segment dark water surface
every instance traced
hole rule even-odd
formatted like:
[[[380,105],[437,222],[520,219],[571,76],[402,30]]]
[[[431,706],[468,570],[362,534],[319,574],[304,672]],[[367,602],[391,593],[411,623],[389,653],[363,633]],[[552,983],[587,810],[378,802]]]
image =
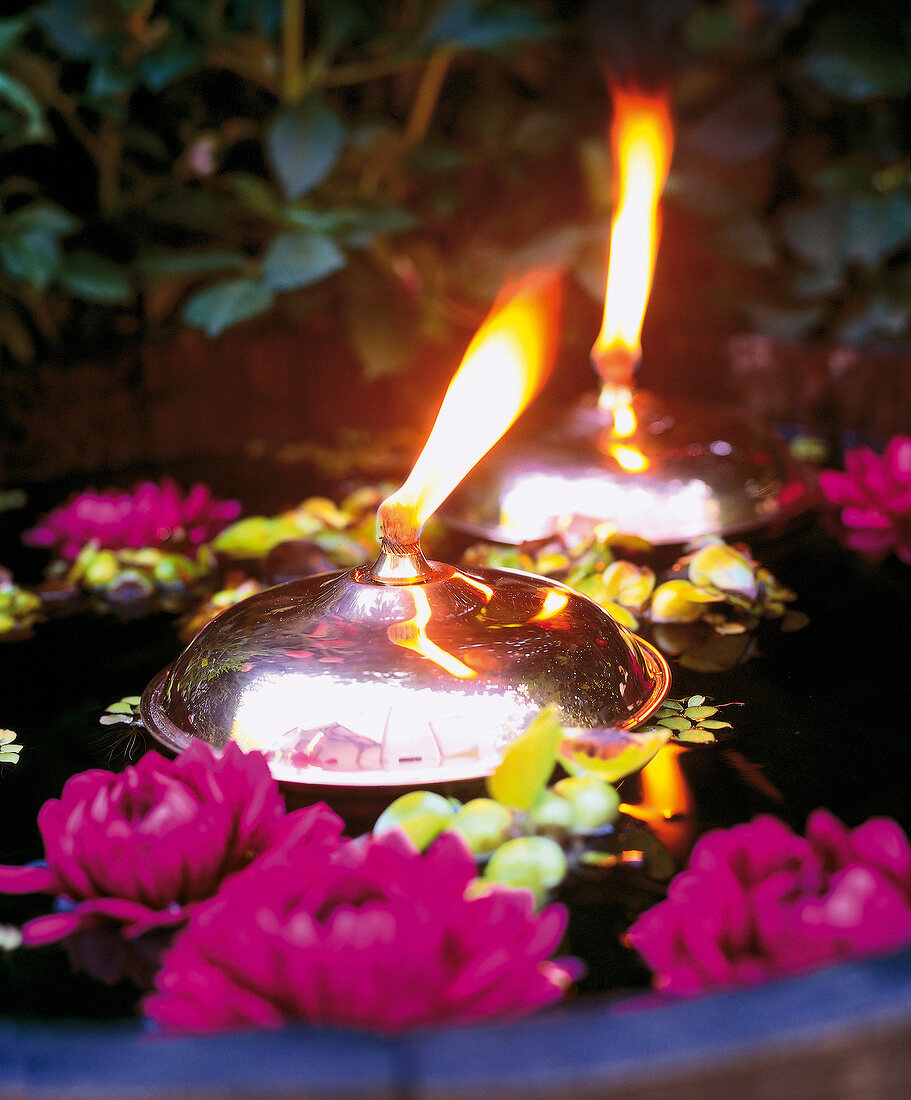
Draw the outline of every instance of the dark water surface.
[[[890,815],[911,829],[911,701],[907,698],[911,665],[911,569],[893,560],[871,566],[845,551],[816,523],[786,543],[755,544],[756,556],[800,596],[796,607],[811,616],[808,628],[781,635],[774,625],[763,633],[760,656],[726,673],[694,673],[673,665],[672,697],[703,693],[717,703],[742,702],[722,715],[734,724],[733,736],[719,744],[689,748],[677,756],[694,804],[694,815],[676,835],[681,857],[698,832],[747,820],[764,811],[776,814],[798,829],[812,810],[823,805],[853,826],[874,815]],[[57,795],[68,776],[90,767],[122,768],[136,749],[125,726],[102,727],[97,721],[105,707],[124,696],[140,693],[150,678],[180,653],[172,614],[160,612],[132,619],[85,610],[40,624],[28,640],[0,643],[0,726],[15,730],[24,748],[20,764],[0,766],[0,862],[18,864],[40,857],[42,849],[35,819],[43,800]],[[0,958],[0,1014],[39,1016],[119,1016],[129,1012],[134,993],[125,987],[109,990],[85,978],[72,978],[62,953],[52,949]],[[630,913],[661,897],[662,885],[622,872],[607,892],[584,882],[572,884],[574,949],[590,957],[592,988],[640,984],[646,977],[631,955],[612,946]],[[34,581],[43,558],[18,546],[18,533],[31,517],[23,512],[0,515],[0,563],[13,567],[21,583]],[[0,923],[16,923],[47,908],[47,899],[0,899]],[[638,795],[634,780],[620,790],[628,803]]]

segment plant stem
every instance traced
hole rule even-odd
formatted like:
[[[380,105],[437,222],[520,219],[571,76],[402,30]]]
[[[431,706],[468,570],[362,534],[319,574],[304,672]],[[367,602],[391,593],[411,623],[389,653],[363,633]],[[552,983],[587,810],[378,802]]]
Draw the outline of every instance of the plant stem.
[[[418,57],[400,58],[392,57],[372,61],[351,63],[328,70],[322,80],[323,87],[337,87],[366,82],[391,76],[425,64],[424,59]]]
[[[304,13],[303,0],[282,0],[282,9],[283,13],[281,42],[282,46],[282,99],[285,104],[292,104],[300,97],[304,84],[302,60],[304,37]]]
[[[442,49],[435,52],[430,58],[422,75],[403,138],[404,148],[408,149],[418,144],[425,136],[437,104],[442,86],[452,60],[452,52],[446,49]]]

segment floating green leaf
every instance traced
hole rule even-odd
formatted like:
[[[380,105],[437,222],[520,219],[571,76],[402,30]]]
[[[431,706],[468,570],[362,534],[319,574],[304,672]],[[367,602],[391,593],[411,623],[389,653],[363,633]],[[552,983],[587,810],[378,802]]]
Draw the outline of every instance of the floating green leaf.
[[[507,746],[502,759],[494,772],[487,780],[487,788],[492,798],[514,809],[528,810],[545,787],[554,769],[558,744],[564,735],[564,731],[553,708],[546,708],[534,719],[522,735]]]
[[[6,729],[0,729],[0,763],[17,763],[23,747],[21,744],[16,743],[16,735],[12,730]]]
[[[638,731],[630,731],[611,729],[595,729],[567,730],[558,745],[558,759],[567,772],[574,776],[592,776],[609,783],[614,783],[640,770],[654,757],[669,738],[668,722],[676,720],[672,718],[658,724],[660,728],[649,728]]]

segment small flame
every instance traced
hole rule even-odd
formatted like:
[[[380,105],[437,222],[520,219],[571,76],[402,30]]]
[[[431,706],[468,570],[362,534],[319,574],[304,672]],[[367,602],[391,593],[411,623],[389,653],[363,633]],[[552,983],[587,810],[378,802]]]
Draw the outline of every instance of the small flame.
[[[618,87],[613,91],[614,111],[611,139],[617,182],[617,202],[612,223],[603,324],[591,354],[604,380],[629,383],[639,358],[641,329],[654,270],[659,230],[659,201],[669,168],[673,143],[673,136],[667,97],[661,94],[646,94]]]
[[[380,520],[386,539],[403,545],[416,540],[423,525],[468,472],[502,436],[538,391],[554,359],[561,288],[559,274],[539,269],[526,276],[515,285],[505,288],[470,344],[446,394],[429,439],[404,485],[380,506]]]
[[[442,648],[427,637],[426,628],[432,617],[432,613],[426,592],[418,585],[405,589],[413,599],[416,614],[410,619],[392,624],[387,629],[387,635],[390,641],[403,648],[411,650],[432,661],[455,677],[462,679],[475,678],[477,673],[452,654]]]

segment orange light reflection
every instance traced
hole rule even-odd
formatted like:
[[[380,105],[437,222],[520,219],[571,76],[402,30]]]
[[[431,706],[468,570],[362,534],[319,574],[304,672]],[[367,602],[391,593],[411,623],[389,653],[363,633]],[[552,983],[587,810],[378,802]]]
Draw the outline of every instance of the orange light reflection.
[[[547,593],[541,608],[528,622],[538,622],[551,620],[557,616],[566,606],[568,602],[568,594],[556,590],[552,590]]]
[[[680,754],[686,751],[681,745],[669,744],[664,746],[639,774],[641,789],[641,802],[634,804],[620,804],[621,811],[648,824],[676,860],[680,860],[688,853],[695,827],[693,819],[693,802],[690,789],[680,765]]]
[[[612,408],[613,422],[611,433],[615,438],[628,438],[634,434],[638,426],[637,418],[633,409],[628,403]]]
[[[617,201],[612,221],[603,322],[593,349],[593,359],[605,363],[612,358],[627,365],[629,379],[638,360],[643,319],[653,276],[659,231],[659,201],[669,168],[673,144],[673,134],[667,97],[662,94],[647,94],[616,86],[613,91],[614,116],[611,131],[611,142],[617,182]]]
[[[649,460],[638,447],[620,444],[611,444],[608,449],[609,453],[624,470],[635,473],[645,471],[649,465]]]
[[[419,585],[405,589],[413,599],[415,607],[415,614],[413,618],[397,623],[391,624],[387,629],[387,636],[393,644],[415,652],[438,665],[453,676],[462,679],[474,678],[478,674],[464,663],[429,639],[426,634],[426,628],[432,618],[432,613],[426,592]]]
[[[507,430],[537,392],[550,369],[555,355],[562,288],[561,276],[552,270],[535,270],[504,290],[467,348],[459,368],[451,382],[429,438],[404,485],[381,506],[392,506],[411,517],[417,531],[462,479]]]

